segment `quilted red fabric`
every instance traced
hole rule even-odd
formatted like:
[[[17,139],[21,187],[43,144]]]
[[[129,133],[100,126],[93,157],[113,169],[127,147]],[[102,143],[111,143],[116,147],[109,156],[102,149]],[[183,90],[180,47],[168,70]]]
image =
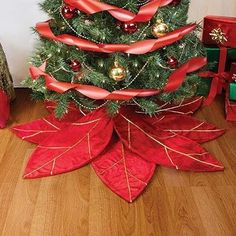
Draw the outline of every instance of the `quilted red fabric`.
[[[46,117],[25,125],[18,125],[12,129],[20,138],[39,144],[31,156],[27,164],[24,175],[25,178],[34,178],[50,176],[72,171],[90,163],[98,176],[111,190],[130,203],[139,196],[148,184],[154,174],[157,165],[173,168],[178,170],[197,171],[219,171],[225,168],[207,151],[199,144],[216,138],[223,134],[224,130],[216,128],[215,126],[206,122],[198,120],[190,116],[201,106],[202,98],[195,98],[195,99],[182,102],[178,104],[159,104],[161,108],[159,114],[153,117],[146,116],[139,111],[137,107],[131,106],[121,108],[118,114],[113,117],[107,115],[106,110],[102,108],[87,114],[78,110],[71,106],[67,115],[63,120],[56,119],[52,114]],[[47,102],[47,108],[52,112],[55,105]]]

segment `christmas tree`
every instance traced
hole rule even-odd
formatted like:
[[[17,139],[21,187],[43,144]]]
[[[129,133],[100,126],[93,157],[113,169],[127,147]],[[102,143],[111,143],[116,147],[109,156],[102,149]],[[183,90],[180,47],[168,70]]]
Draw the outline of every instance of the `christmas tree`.
[[[103,2],[95,0],[65,0],[62,4],[57,0],[47,0],[40,6],[52,16],[50,21],[37,24],[36,29],[40,36],[40,42],[32,61],[34,65],[30,69],[31,77],[25,81],[34,91],[33,98],[47,100],[46,105],[49,111],[54,110],[57,117],[53,114],[25,125],[18,125],[12,129],[22,139],[38,144],[30,158],[25,170],[24,178],[37,178],[60,174],[80,168],[87,164],[91,164],[99,178],[114,192],[129,202],[137,198],[148,184],[155,172],[156,164],[180,170],[203,171],[219,171],[225,168],[199,144],[216,138],[225,132],[212,125],[189,116],[201,106],[202,97],[187,99],[196,93],[198,81],[198,72],[206,63],[202,47],[195,30],[197,26],[193,24],[186,25],[189,0],[157,0],[141,2],[131,0],[121,3],[115,0]]]
[[[51,20],[37,25],[35,31],[39,34],[40,39],[31,62],[34,66],[39,67],[46,61],[46,73],[58,81],[73,84],[90,85],[88,94],[76,89],[59,90],[46,85],[43,77],[33,81],[30,77],[23,82],[33,90],[33,99],[52,100],[57,102],[56,116],[61,117],[68,111],[68,104],[72,101],[81,109],[92,110],[105,105],[109,113],[116,113],[120,107],[129,104],[135,104],[147,114],[156,114],[159,110],[157,100],[167,102],[179,101],[195,95],[198,87],[198,73],[191,69],[187,70],[186,64],[192,59],[203,55],[204,51],[201,43],[197,36],[196,24],[186,25],[189,5],[190,0],[162,0],[146,1],[128,0],[124,1],[108,0],[100,2],[96,0],[66,0],[62,2],[58,0],[45,0],[40,6],[50,16]],[[103,88],[108,93],[120,91],[136,91],[136,95],[125,98],[114,96],[106,97],[89,96],[92,87]],[[165,89],[171,76],[179,78],[178,85],[171,89]],[[148,92],[147,96],[139,92],[143,90]],[[160,92],[151,92],[155,90]],[[104,100],[99,102],[96,100]]]

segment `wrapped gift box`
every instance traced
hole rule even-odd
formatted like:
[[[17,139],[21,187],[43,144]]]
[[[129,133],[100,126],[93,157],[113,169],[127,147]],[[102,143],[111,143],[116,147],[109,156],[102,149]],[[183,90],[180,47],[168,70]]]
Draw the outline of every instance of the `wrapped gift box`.
[[[236,62],[234,62],[233,64],[232,62],[230,73],[230,80],[233,81],[229,83],[229,99],[232,101],[236,101]]]
[[[221,46],[234,48],[236,45],[236,17],[215,16],[207,16],[204,18],[203,35],[203,43],[206,45],[219,45]]]
[[[210,66],[210,70],[216,72],[218,71],[219,62],[220,52],[220,48],[215,46],[206,46],[206,52],[208,60],[209,66]],[[236,62],[236,48],[227,48],[227,58],[226,60],[225,71],[229,71],[231,66],[233,62]]]

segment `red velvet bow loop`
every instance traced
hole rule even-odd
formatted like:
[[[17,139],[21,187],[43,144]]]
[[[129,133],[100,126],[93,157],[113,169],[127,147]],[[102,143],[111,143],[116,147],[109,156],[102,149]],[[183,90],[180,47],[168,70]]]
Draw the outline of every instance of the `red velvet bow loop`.
[[[208,96],[204,102],[204,105],[210,105],[214,100],[217,94],[221,94],[223,89],[227,90],[228,83],[231,80],[230,75],[228,72],[215,73],[210,71],[206,72],[204,72],[199,74],[199,76],[206,78],[213,78],[211,84],[211,86],[210,91]]]

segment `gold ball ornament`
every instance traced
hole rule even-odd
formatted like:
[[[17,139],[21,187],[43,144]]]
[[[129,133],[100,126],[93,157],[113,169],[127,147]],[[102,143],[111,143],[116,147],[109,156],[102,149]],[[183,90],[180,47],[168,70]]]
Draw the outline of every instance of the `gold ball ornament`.
[[[152,34],[157,38],[162,37],[166,35],[168,33],[169,29],[168,25],[164,23],[160,20],[158,20],[152,27]]]
[[[109,73],[109,77],[115,80],[115,81],[119,81],[123,80],[126,76],[126,69],[120,65],[116,60],[114,63],[114,65],[111,69]]]

